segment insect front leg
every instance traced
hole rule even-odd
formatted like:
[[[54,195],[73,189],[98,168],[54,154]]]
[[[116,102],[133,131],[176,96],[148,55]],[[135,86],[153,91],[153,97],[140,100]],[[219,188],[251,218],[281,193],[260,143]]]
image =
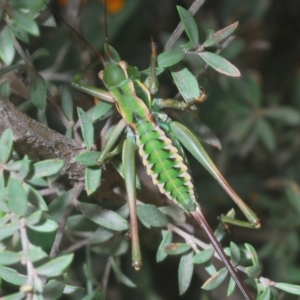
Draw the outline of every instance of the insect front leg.
[[[124,176],[127,193],[128,201],[130,216],[130,228],[132,248],[132,264],[135,269],[138,270],[140,269],[142,265],[140,248],[138,230],[137,216],[136,203],[136,172],[135,159],[136,145],[135,138],[133,134],[129,128],[126,140],[125,140],[123,147],[122,158],[124,172]]]
[[[99,62],[92,64],[86,68],[86,69],[79,73],[74,76],[72,81],[71,84],[72,87],[84,93],[97,98],[103,100],[107,102],[114,103],[114,99],[113,98],[108,91],[92,86],[84,84],[81,82],[86,75],[93,70],[98,63]]]

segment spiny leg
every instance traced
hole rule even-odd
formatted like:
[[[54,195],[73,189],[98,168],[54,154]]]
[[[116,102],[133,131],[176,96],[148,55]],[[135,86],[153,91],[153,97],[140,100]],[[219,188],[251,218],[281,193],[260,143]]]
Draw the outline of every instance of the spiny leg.
[[[129,132],[123,146],[122,159],[124,172],[124,176],[127,193],[128,201],[130,216],[130,232],[132,247],[132,264],[135,269],[138,270],[140,269],[142,265],[140,248],[138,231],[138,227],[136,205],[136,176],[135,159],[135,155],[136,145],[134,136]]]

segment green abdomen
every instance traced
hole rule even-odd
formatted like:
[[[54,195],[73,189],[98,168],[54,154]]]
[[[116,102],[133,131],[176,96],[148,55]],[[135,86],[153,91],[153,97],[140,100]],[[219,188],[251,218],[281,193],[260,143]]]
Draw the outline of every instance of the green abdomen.
[[[158,186],[159,190],[171,200],[175,202],[180,206],[187,211],[194,211],[196,208],[196,201],[193,183],[187,167],[184,163],[183,159],[179,154],[177,148],[173,146],[172,142],[161,128],[154,123],[144,119],[142,119],[136,123],[136,139],[140,155],[147,170],[147,172],[152,178],[154,184]]]

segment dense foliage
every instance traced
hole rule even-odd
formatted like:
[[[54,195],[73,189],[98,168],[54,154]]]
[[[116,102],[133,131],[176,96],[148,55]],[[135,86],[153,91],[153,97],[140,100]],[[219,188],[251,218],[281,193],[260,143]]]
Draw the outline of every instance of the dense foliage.
[[[43,1],[0,0],[0,250],[0,295],[5,299],[223,299],[233,293],[228,299],[240,299],[240,294],[221,262],[216,258],[203,233],[183,211],[172,204],[155,188],[139,163],[137,169],[139,231],[144,265],[138,273],[131,266],[128,214],[119,144],[112,152],[104,167],[98,168],[95,162],[105,142],[115,128],[109,119],[111,106],[73,90],[70,86],[73,76],[88,66],[96,58],[87,45],[58,19],[58,25]],[[195,20],[185,9],[176,6],[189,8],[193,1],[160,1],[144,0],[108,1],[108,29],[109,41],[119,53],[121,58],[138,67],[144,76],[149,75],[151,37],[158,47],[159,98],[180,98],[179,91],[186,102],[195,95],[207,93],[207,99],[197,106],[198,110],[168,111],[169,116],[182,122],[197,134],[212,159],[233,187],[261,219],[262,228],[258,230],[221,225],[218,219],[224,214],[234,215],[232,208],[236,210],[237,219],[243,219],[242,215],[211,175],[196,160],[189,156],[194,181],[204,212],[229,256],[249,285],[253,298],[264,299],[298,299],[300,294],[299,237],[300,204],[298,128],[300,124],[299,22],[300,4],[294,1],[240,0],[208,0],[196,10]],[[103,5],[98,0],[49,3],[61,16],[100,52],[104,52]],[[95,74],[103,67],[99,65],[84,76],[84,82],[92,86],[101,85]],[[179,37],[169,38],[181,19],[184,25],[184,33]]]

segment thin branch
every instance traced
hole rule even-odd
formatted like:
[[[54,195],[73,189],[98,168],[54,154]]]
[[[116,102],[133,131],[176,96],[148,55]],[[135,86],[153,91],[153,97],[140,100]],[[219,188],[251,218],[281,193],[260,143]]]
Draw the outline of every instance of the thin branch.
[[[52,258],[56,257],[56,256],[59,251],[63,235],[68,218],[72,211],[74,207],[78,197],[84,187],[84,183],[77,183],[74,188],[73,192],[72,197],[66,208],[59,224],[59,225],[55,238],[54,242],[51,249],[50,256]]]

